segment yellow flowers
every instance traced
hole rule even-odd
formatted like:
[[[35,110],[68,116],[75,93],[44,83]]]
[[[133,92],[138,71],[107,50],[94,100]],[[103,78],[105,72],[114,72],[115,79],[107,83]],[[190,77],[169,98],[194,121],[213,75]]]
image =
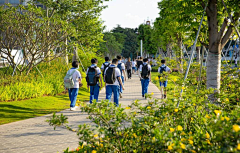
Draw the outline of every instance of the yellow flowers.
[[[151,95],[153,96],[154,94],[152,91]]]
[[[92,150],[92,152],[90,153],[97,153],[97,151],[96,150]]]
[[[240,130],[240,126],[238,125],[233,125],[233,129],[236,133],[237,132]]]
[[[210,140],[208,140],[207,138],[207,142],[210,146],[211,144]]]
[[[175,144],[172,144],[168,146],[168,150],[172,150],[174,145]]]
[[[240,150],[240,143],[238,143],[237,150]]]
[[[174,78],[173,81],[176,82],[177,80],[178,79]]]
[[[229,121],[231,119],[228,117],[221,117],[221,120],[224,121],[224,120]]]
[[[228,98],[224,99],[228,102],[229,102],[229,99]]]
[[[170,128],[170,131],[173,132],[176,130],[174,128]]]
[[[150,105],[149,107],[148,105],[147,109],[151,109]]]
[[[155,143],[156,140],[154,136],[152,139],[152,141],[154,141]]]
[[[218,117],[221,113],[221,110],[214,110],[214,112]]]
[[[210,136],[207,132],[206,134],[206,138],[209,139],[210,137]]]
[[[96,134],[95,133],[94,138],[98,138],[98,135]]]
[[[137,136],[134,132],[133,137],[137,138]]]
[[[192,153],[196,153],[196,151],[195,150],[191,150]]]
[[[180,142],[180,146],[182,149],[186,149],[186,148],[185,144],[181,143]]]
[[[186,87],[182,86],[182,90],[186,89],[184,88]]]
[[[127,107],[125,108],[126,110],[131,109],[130,107]]]
[[[182,131],[183,129],[181,125],[178,125],[177,128],[178,131]]]
[[[205,117],[209,119],[210,118],[212,118],[207,114]]]
[[[138,113],[134,112],[134,116],[135,115]]]
[[[191,117],[191,121],[193,121],[195,119]]]
[[[193,145],[193,141],[189,139],[188,142],[189,140],[189,144]]]
[[[176,109],[174,109],[175,112],[179,112],[178,111],[177,107]]]
[[[159,78],[157,77],[155,77],[156,82]]]
[[[100,147],[103,148],[103,144],[100,144]]]

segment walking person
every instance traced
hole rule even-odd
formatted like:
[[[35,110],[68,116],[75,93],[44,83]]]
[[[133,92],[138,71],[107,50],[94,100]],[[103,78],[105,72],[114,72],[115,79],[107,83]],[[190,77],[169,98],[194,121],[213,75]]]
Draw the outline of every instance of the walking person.
[[[136,63],[135,59],[133,59],[132,64],[132,73],[133,75],[136,71]]]
[[[105,61],[102,65],[101,67],[102,73],[103,78],[104,77],[104,73],[107,67],[109,67],[111,65],[110,60],[110,58],[109,57],[105,57]]]
[[[96,102],[98,102],[98,100],[100,87],[102,88],[102,80],[101,71],[99,67],[97,67],[98,62],[99,61],[95,58],[91,60],[92,65],[87,69],[87,75],[86,79],[87,81],[87,85],[88,89],[90,86],[90,104],[92,104],[92,103],[95,98]],[[99,78],[100,80],[100,85],[99,84]]]
[[[119,106],[120,87],[121,86],[124,91],[124,87],[122,82],[120,69],[117,67],[118,63],[118,59],[114,59],[113,58],[112,63],[108,68],[107,67],[104,73],[104,79],[106,83],[106,99],[110,101],[112,96],[112,92],[114,95],[114,102],[117,107]]]
[[[165,78],[165,81],[163,81],[159,80],[160,86],[161,88],[163,85],[164,89],[164,93],[163,98],[166,99],[167,97],[167,76],[163,73],[168,72],[166,73],[171,73],[171,69],[167,66],[166,65],[166,60],[162,59],[164,60],[161,60],[161,64],[162,64],[158,69],[158,71],[159,75],[160,73],[159,78],[161,77]]]
[[[139,56],[137,63],[137,71],[139,71],[140,65],[144,64],[143,63],[142,59],[144,58],[140,57]]]
[[[73,111],[76,109],[76,102],[79,89],[79,84],[81,84],[81,80],[82,81],[80,72],[78,71],[79,65],[80,64],[76,61],[73,61],[72,66],[73,67],[69,70],[68,71],[64,79],[64,84],[66,89],[68,89],[69,97],[69,98],[71,102],[70,106],[70,110]]]
[[[118,55],[117,57],[118,61],[118,65],[117,66],[119,69],[121,73],[122,84],[124,85],[124,81],[126,81],[126,75],[125,68],[125,64],[121,62],[122,58],[122,56]],[[123,90],[121,84],[120,86],[120,98],[122,98],[122,96]]]
[[[126,61],[126,66],[128,77],[128,79],[131,79],[132,69],[132,64],[131,59],[129,56],[127,63]]]
[[[147,95],[148,93],[148,89],[149,83],[151,80],[151,67],[148,63],[148,58],[146,58],[143,60],[143,64],[140,65],[139,72],[141,74],[139,74],[141,82],[142,88],[142,97],[144,97],[144,95],[146,100],[146,93]]]

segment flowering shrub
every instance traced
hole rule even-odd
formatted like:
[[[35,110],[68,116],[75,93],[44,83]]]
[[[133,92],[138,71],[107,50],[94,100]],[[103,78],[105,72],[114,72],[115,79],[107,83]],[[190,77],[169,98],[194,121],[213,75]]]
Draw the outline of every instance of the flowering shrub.
[[[106,101],[82,106],[82,111],[87,112],[91,121],[95,123],[94,126],[84,124],[79,126],[78,130],[70,129],[77,132],[80,140],[78,148],[73,150],[68,149],[64,152],[93,152],[183,152],[240,152],[240,109],[239,105],[240,85],[240,81],[239,70],[222,67],[222,84],[219,93],[215,94],[217,100],[213,103],[208,99],[208,95],[214,93],[213,89],[206,90],[206,72],[204,68],[199,78],[200,64],[193,63],[188,76],[187,80],[183,83],[184,74],[175,72],[171,74],[167,74],[168,82],[168,99],[152,99],[152,94],[147,96],[151,99],[145,104],[136,100],[126,108],[116,107],[113,104]],[[167,78],[161,77],[159,78],[157,72],[152,73],[153,82],[159,87],[159,79],[163,81]],[[57,122],[53,119],[50,125],[61,125],[68,126],[63,122]],[[177,65],[172,59],[169,64],[173,67]],[[186,62],[183,67],[186,68]],[[179,94],[182,89],[182,95]],[[176,106],[179,102],[179,107]]]

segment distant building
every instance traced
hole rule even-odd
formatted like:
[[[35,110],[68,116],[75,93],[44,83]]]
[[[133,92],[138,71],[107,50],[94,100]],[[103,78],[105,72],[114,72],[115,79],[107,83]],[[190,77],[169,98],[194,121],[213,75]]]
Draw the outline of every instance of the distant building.
[[[23,5],[27,5],[27,3],[31,0],[0,0],[0,6],[3,5],[7,4],[8,3],[12,4],[14,6]],[[36,2],[36,5],[39,7],[44,8],[44,5],[43,5],[38,2]]]

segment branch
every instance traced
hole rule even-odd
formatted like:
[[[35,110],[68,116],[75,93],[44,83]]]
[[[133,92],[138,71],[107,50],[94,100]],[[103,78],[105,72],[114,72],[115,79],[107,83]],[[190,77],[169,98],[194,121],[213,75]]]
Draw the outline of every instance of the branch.
[[[228,24],[228,20],[229,19],[225,18],[220,30],[217,37],[217,40],[220,41],[223,36],[223,34]]]
[[[233,26],[231,24],[228,28],[228,29],[223,38],[222,37],[221,45],[224,46],[227,42],[232,34],[233,30]]]

